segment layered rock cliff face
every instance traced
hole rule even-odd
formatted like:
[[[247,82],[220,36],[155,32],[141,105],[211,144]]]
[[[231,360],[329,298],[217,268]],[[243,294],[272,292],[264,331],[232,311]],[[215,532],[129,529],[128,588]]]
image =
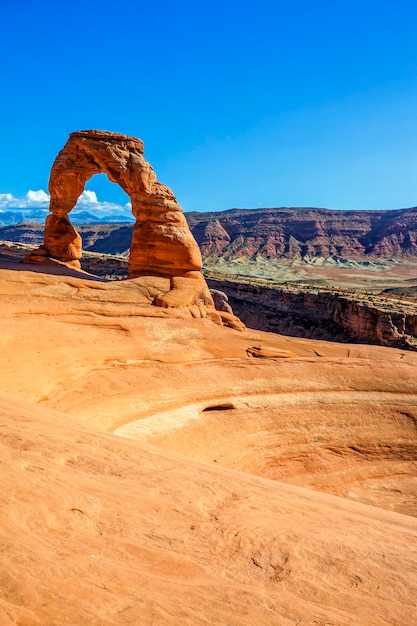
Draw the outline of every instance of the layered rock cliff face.
[[[227,281],[208,280],[209,287],[220,290],[226,294],[235,314],[249,327],[261,330],[294,336],[337,341],[370,343],[417,351],[417,315],[396,310],[385,310],[368,302],[361,302],[330,292],[299,292],[250,284]]]
[[[269,209],[233,209],[229,211],[210,213],[187,213],[187,220],[205,258],[242,258],[252,259],[256,257],[298,259],[320,257],[324,258],[337,257],[345,259],[357,259],[366,257],[381,258],[405,258],[417,256],[417,208],[387,211],[348,211],[307,208],[273,208]]]

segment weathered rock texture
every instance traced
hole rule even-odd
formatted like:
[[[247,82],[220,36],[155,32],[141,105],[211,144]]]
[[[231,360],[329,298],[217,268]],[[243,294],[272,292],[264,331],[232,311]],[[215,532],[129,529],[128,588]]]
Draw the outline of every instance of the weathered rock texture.
[[[143,142],[137,138],[110,132],[90,130],[74,132],[56,158],[52,167],[49,184],[51,214],[46,221],[43,246],[28,257],[25,262],[39,263],[51,258],[79,268],[82,251],[81,237],[71,224],[68,216],[84,189],[86,181],[98,173],[106,173],[110,181],[119,184],[131,199],[132,212],[136,219],[132,236],[128,269],[130,277],[147,276],[164,276],[172,279],[171,291],[157,300],[156,305],[173,307],[193,305],[214,306],[206,284],[200,272],[202,265],[200,250],[190,231],[182,210],[170,189],[158,181],[153,169],[143,156]]]

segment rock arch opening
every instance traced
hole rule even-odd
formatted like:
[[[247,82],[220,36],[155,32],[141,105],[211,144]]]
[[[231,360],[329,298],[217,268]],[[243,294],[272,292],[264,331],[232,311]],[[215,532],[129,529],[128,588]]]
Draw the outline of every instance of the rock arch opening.
[[[109,212],[112,206],[120,205],[123,209],[123,215],[129,216],[133,222],[133,215],[130,206],[126,206],[130,202],[130,198],[122,188],[117,184],[109,180],[108,176],[103,172],[93,175],[87,182],[84,190],[87,194],[92,193],[98,200],[100,206],[105,205],[109,205]],[[117,219],[117,211],[113,216]],[[90,206],[94,209],[94,203]],[[104,198],[106,202],[102,202]]]

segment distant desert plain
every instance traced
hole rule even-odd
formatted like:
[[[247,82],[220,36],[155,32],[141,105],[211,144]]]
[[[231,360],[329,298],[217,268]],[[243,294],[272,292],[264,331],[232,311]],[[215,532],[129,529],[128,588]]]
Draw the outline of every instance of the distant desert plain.
[[[187,309],[152,307],[152,299],[164,285],[135,278],[112,282],[57,263],[52,267],[19,264],[19,255],[3,254],[0,267],[1,492],[0,527],[1,575],[0,623],[26,626],[74,624],[290,625],[295,626],[411,625],[417,623],[417,352],[374,345],[329,342],[219,326],[208,318],[194,318]]]

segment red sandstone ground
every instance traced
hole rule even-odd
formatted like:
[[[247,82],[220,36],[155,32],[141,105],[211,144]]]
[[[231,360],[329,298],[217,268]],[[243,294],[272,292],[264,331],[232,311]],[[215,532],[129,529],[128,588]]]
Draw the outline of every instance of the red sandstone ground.
[[[2,553],[0,623],[28,625],[94,624],[357,625],[411,625],[417,621],[416,492],[417,411],[416,354],[383,347],[339,344],[291,338],[249,330],[242,332],[218,326],[206,319],[190,319],[184,310],[167,310],[151,306],[148,299],[159,286],[138,280],[104,284],[67,270],[66,275],[47,274],[7,262],[0,271],[0,310],[1,470],[0,549]],[[248,357],[251,351],[265,358]]]

